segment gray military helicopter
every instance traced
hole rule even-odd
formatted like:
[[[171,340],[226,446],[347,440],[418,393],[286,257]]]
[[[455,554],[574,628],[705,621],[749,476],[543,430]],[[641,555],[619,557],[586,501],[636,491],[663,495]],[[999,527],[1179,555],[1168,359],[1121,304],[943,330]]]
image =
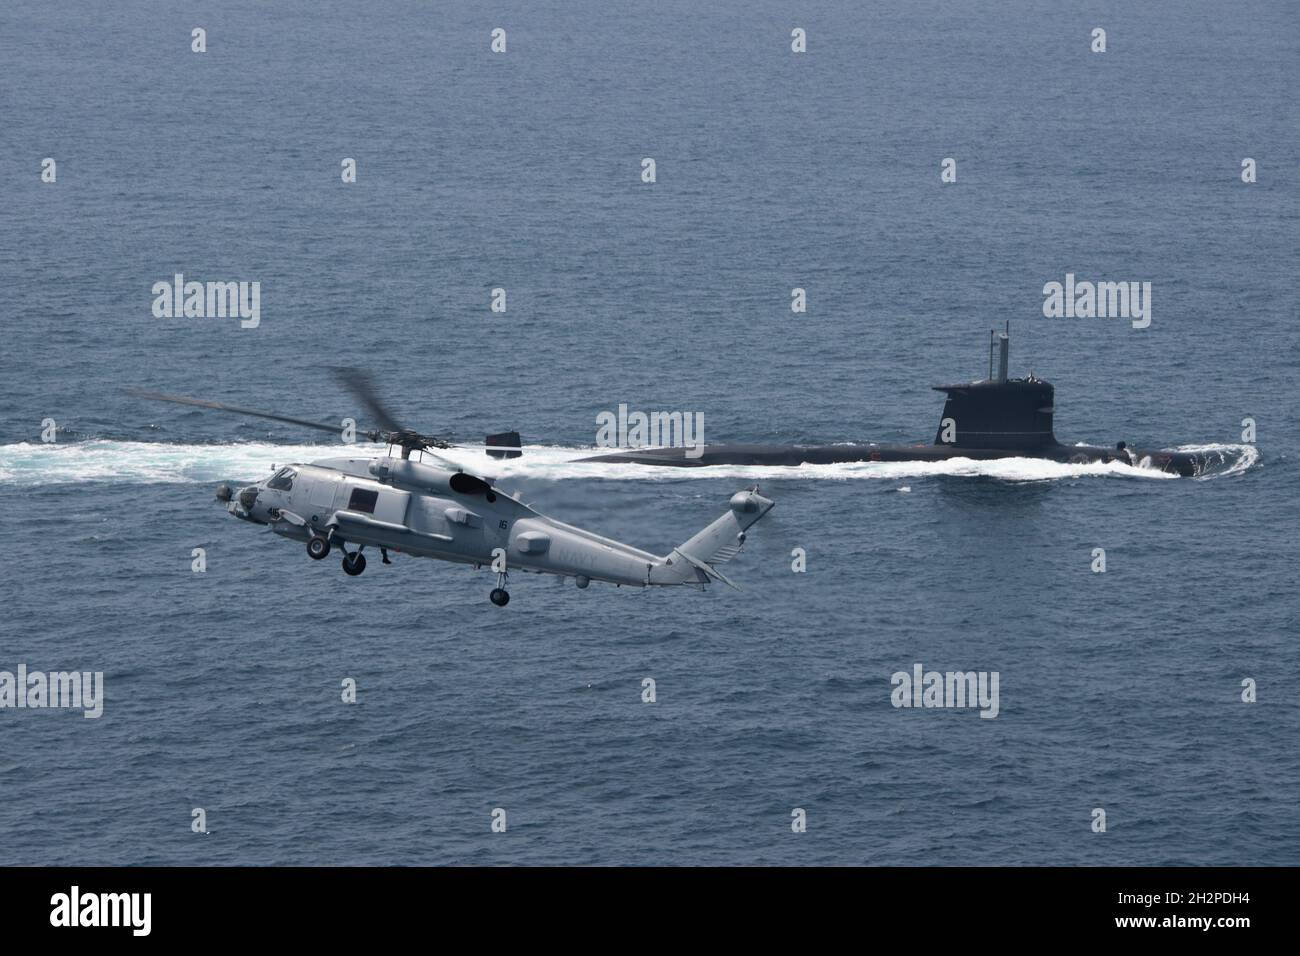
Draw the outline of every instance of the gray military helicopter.
[[[489,597],[493,604],[504,607],[510,599],[505,587],[509,570],[571,577],[581,589],[594,580],[622,586],[693,586],[702,590],[714,579],[736,588],[715,566],[734,558],[745,541],[746,531],[775,505],[755,487],[733,494],[727,512],[663,558],[550,518],[430,450],[454,448],[449,441],[402,427],[382,403],[366,373],[342,368],[335,375],[381,426],[356,435],[389,445],[386,457],[338,457],[280,467],[271,477],[236,491],[223,483],[216,496],[235,517],[262,525],[285,537],[305,541],[308,556],[320,561],[336,546],[343,550],[342,568],[350,576],[360,575],[366,568],[365,547],[378,548],[386,565],[389,551],[493,568],[498,580]],[[200,399],[129,389],[137,397],[235,413],[341,434],[338,426]],[[487,453],[495,458],[518,457],[521,453],[517,431],[488,436]]]

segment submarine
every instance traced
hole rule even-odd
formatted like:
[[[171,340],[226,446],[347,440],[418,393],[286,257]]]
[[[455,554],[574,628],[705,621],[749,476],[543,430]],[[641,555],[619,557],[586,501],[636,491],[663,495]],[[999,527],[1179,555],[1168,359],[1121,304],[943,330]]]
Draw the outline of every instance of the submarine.
[[[1074,464],[1115,462],[1136,467],[1148,467],[1186,477],[1195,477],[1209,465],[1208,456],[1192,452],[1135,449],[1120,441],[1113,448],[1062,444],[1053,433],[1054,386],[1032,375],[1018,379],[1008,379],[1010,324],[1004,332],[990,332],[988,379],[959,384],[932,386],[947,395],[937,434],[932,444],[905,445],[851,442],[829,445],[709,444],[702,448],[662,447],[625,449],[579,460],[586,462],[622,463],[678,467],[703,467],[715,465],[789,466],[853,462],[938,462],[956,459],[987,460],[1010,458],[1034,458]]]

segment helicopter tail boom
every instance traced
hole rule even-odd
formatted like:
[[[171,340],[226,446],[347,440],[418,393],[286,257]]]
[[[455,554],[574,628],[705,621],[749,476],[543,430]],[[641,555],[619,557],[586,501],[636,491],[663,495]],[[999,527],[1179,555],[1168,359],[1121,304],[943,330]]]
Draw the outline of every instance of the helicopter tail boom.
[[[760,495],[756,487],[738,492],[730,499],[728,511],[680,546],[664,559],[664,563],[652,569],[649,584],[706,584],[711,579],[736,587],[715,567],[732,559],[740,550],[744,543],[746,530],[763,517],[774,505],[773,501]]]

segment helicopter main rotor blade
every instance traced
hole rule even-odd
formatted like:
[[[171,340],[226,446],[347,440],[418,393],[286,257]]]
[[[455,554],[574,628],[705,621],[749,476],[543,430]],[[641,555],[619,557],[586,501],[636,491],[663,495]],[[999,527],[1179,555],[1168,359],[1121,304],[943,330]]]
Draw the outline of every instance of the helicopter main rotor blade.
[[[448,448],[453,447],[448,439],[417,432],[402,425],[380,398],[369,371],[352,367],[335,367],[331,370],[338,383],[361,403],[386,433],[385,440],[410,448],[416,447],[429,448]]]
[[[323,423],[246,408],[208,400],[166,394],[138,389],[125,389],[127,393],[137,397],[153,400],[217,410],[266,419],[324,431],[339,435],[343,426]]]
[[[364,406],[378,425],[386,431],[398,433],[409,430],[397,421],[391,412],[381,401],[369,373],[361,369],[344,367],[337,367],[332,370],[335,378],[352,396]]]
[[[348,368],[337,368],[333,370],[336,378],[366,409],[379,424],[379,428],[356,432],[370,441],[402,446],[405,457],[412,449],[447,448],[453,447],[448,440],[437,436],[424,435],[401,425],[379,398],[368,371]],[[147,399],[222,411],[270,420],[341,435],[342,423],[335,425],[262,411],[210,400],[171,395],[141,389],[127,388],[126,393]]]

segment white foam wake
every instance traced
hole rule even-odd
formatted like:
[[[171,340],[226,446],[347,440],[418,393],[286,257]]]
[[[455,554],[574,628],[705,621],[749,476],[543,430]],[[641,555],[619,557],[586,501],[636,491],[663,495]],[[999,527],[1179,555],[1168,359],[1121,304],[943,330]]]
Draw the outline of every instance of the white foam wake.
[[[386,454],[383,445],[181,444],[93,440],[65,444],[20,443],[0,446],[0,484],[26,486],[88,482],[163,483],[250,481],[266,477],[274,466],[340,456],[363,457]],[[595,452],[585,447],[528,446],[520,459],[505,460],[489,459],[481,446],[463,446],[441,454],[469,471],[498,479],[514,477],[547,479],[672,480],[727,477],[749,480],[812,478],[835,480],[923,478],[933,476],[990,477],[1010,481],[1042,481],[1086,477],[1161,479],[1176,477],[1157,470],[1118,464],[1071,464],[1025,458],[978,461],[958,458],[942,462],[858,462],[792,467],[730,465],[688,468],[576,461]],[[1258,450],[1248,445],[1185,445],[1177,449],[1216,456],[1221,463],[1205,477],[1219,477],[1243,473],[1259,460]]]
[[[1213,464],[1199,477],[1199,481],[1242,474],[1258,463],[1260,454],[1256,446],[1248,444],[1205,444],[1181,446],[1174,450],[1205,455],[1212,463],[1217,459],[1218,465]]]

